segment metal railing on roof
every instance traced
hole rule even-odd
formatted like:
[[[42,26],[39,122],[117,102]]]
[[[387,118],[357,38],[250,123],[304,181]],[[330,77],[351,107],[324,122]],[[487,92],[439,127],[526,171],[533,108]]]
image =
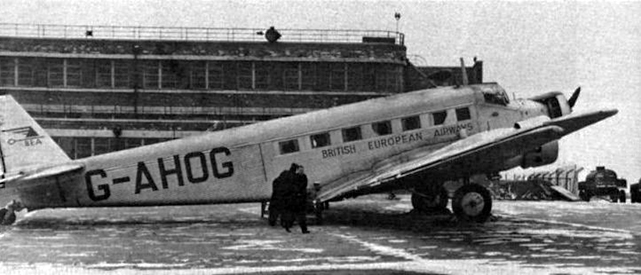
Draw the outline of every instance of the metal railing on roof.
[[[145,40],[172,40],[195,41],[234,41],[238,42],[253,41],[260,42],[265,41],[264,34],[267,28],[219,28],[185,27],[114,26],[86,25],[24,24],[0,23],[0,36],[17,37],[42,38],[83,39]],[[399,45],[404,45],[404,34],[393,31],[371,30],[342,30],[320,29],[277,29],[282,36],[279,41],[284,42],[346,43],[360,43],[364,41],[363,37],[383,38],[388,43],[393,43]]]

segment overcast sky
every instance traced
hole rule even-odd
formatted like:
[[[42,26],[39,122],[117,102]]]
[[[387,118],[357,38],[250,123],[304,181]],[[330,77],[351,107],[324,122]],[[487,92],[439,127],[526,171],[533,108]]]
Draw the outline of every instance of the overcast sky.
[[[396,30],[395,12],[400,12],[402,16],[399,22],[400,31],[404,33],[408,53],[422,56],[429,65],[458,65],[458,57],[465,57],[469,65],[473,56],[484,61],[484,81],[497,81],[512,95],[524,97],[555,90],[564,92],[568,97],[577,86],[582,86],[582,94],[574,110],[579,112],[599,108],[618,108],[621,112],[615,117],[567,137],[561,143],[561,153],[558,165],[576,163],[589,170],[598,165],[611,167],[630,182],[638,182],[641,175],[641,138],[640,123],[641,83],[641,2],[601,1],[516,2],[420,1],[161,1],[40,1],[0,0],[1,22],[14,23],[144,26],[229,27],[289,28],[368,29]]]

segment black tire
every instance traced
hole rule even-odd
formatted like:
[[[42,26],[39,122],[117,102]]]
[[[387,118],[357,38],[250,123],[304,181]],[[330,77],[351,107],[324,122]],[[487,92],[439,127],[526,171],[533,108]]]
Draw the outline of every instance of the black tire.
[[[622,203],[626,203],[627,197],[626,199],[626,194],[624,190],[621,190],[619,196],[619,202]]]
[[[477,184],[468,184],[463,186],[456,190],[452,203],[453,210],[460,221],[468,221],[482,223],[486,221],[490,217],[492,206],[492,199],[489,190],[482,186]]]
[[[438,187],[438,189],[435,195],[433,192],[423,190],[419,191],[422,194],[414,193],[411,196],[411,202],[414,209],[420,212],[438,212],[442,211],[446,209],[449,197],[448,190],[442,185]],[[420,194],[428,195],[429,196],[424,196]]]
[[[630,186],[630,190],[631,202],[633,203],[637,203],[641,202],[640,194],[638,184],[634,184]]]
[[[615,194],[611,194],[610,197],[610,198],[612,202],[613,203],[617,203],[619,198],[619,194],[618,190]]]
[[[0,210],[0,225],[11,225],[16,221],[16,217],[15,213],[11,213],[9,217],[5,219],[4,218],[5,214],[6,216],[7,209],[3,208],[1,209]]]

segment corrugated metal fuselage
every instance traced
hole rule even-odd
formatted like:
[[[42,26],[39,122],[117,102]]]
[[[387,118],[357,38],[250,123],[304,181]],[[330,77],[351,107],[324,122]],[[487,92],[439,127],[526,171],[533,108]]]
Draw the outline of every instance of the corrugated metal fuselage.
[[[61,190],[52,190],[46,207],[130,206],[141,205],[168,205],[267,201],[271,194],[271,181],[294,162],[305,166],[310,183],[328,184],[341,178],[371,170],[390,158],[403,159],[404,154],[436,150],[460,138],[461,128],[469,135],[492,128],[505,127],[527,116],[536,116],[534,112],[524,114],[516,101],[505,106],[486,105],[480,89],[498,87],[495,83],[456,88],[441,88],[396,95],[241,127],[107,154],[74,161],[86,168],[72,176],[67,176],[54,184]],[[348,142],[343,140],[343,129],[360,127],[362,139]],[[372,123],[390,121],[391,134],[380,135],[373,130]],[[404,131],[403,118],[420,116],[420,128]],[[316,149],[310,137],[319,134],[328,134],[330,143]],[[281,143],[296,140],[298,149],[290,153],[282,153]],[[469,118],[461,118],[456,110],[469,107]],[[435,121],[434,113],[445,112],[446,116],[442,123]]]

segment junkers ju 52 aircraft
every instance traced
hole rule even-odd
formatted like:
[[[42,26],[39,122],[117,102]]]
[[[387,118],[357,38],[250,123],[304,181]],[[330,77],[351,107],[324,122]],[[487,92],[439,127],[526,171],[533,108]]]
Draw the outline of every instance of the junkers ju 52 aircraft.
[[[582,128],[616,114],[618,110],[603,110],[577,114],[571,112],[579,93],[578,88],[568,101],[561,92],[553,92],[527,99],[510,100],[503,88],[494,83],[435,88],[394,95],[201,135],[72,161],[10,95],[0,96],[1,123],[0,140],[3,174],[0,184],[0,203],[15,201],[30,211],[45,208],[139,206],[234,203],[268,201],[271,195],[271,181],[292,163],[304,165],[311,182],[319,183],[312,199],[319,210],[328,202],[367,194],[406,190],[412,193],[412,206],[420,210],[446,208],[449,197],[443,185],[446,180],[463,180],[464,184],[452,196],[452,209],[459,219],[483,223],[490,215],[492,203],[489,190],[469,180],[473,175],[494,173],[516,167],[533,167],[552,163],[557,159],[558,139]]]

